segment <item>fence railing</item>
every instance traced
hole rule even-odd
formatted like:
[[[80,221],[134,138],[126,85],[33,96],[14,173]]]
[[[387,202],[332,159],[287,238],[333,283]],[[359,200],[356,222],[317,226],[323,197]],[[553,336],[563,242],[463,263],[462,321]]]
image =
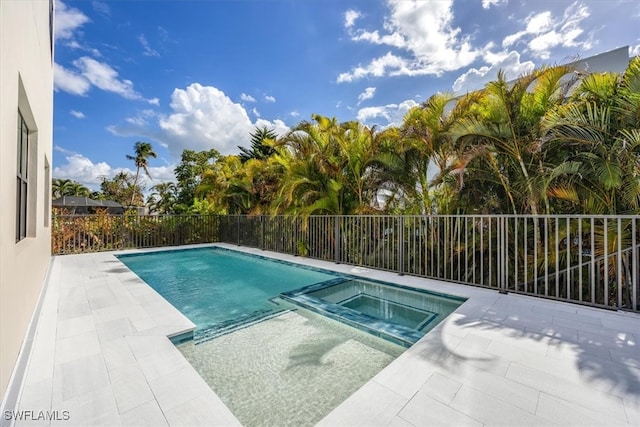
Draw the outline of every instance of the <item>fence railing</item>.
[[[312,216],[306,219],[281,216],[230,216],[219,217],[219,241],[336,262],[491,288],[504,292],[513,292],[596,306],[638,311],[640,304],[640,216],[567,216],[559,215],[537,216],[508,215],[428,216]]]
[[[195,215],[116,215],[99,214],[95,215],[53,215],[52,220],[52,252],[55,255],[135,248],[157,247],[201,243],[217,242],[218,222],[219,216]]]
[[[64,254],[133,248],[159,247],[219,241],[336,262],[496,289],[503,292],[514,292],[602,307],[640,311],[640,216],[523,216],[519,215],[417,216],[312,216],[306,219],[283,216],[131,215],[99,215],[54,215],[52,219],[52,253]]]

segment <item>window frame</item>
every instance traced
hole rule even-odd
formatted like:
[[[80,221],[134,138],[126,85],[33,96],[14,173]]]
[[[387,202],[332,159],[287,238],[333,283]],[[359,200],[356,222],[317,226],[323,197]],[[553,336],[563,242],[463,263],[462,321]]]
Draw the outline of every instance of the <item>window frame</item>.
[[[23,115],[19,109],[18,112],[17,141],[17,167],[16,174],[17,178],[16,185],[16,243],[24,239],[28,236],[28,202],[29,180],[28,172],[29,166],[29,136],[30,132]]]

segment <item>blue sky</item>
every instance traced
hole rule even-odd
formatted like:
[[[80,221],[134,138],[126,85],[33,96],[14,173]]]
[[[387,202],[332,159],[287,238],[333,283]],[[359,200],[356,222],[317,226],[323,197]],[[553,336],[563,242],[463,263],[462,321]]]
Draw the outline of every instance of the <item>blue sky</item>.
[[[151,142],[160,157],[150,160],[151,184],[173,179],[173,171],[183,149],[203,150],[214,148],[225,154],[238,153],[237,145],[247,146],[255,126],[269,126],[279,134],[316,114],[383,126],[401,123],[404,113],[438,91],[463,92],[478,88],[495,77],[501,68],[511,79],[538,66],[563,63],[628,45],[631,55],[640,54],[640,3],[636,0],[565,1],[561,0],[330,0],[70,1],[56,1],[56,24],[54,118],[54,177],[74,179],[96,190],[102,177],[110,177],[122,170],[133,170],[133,163],[125,158],[137,140]]]

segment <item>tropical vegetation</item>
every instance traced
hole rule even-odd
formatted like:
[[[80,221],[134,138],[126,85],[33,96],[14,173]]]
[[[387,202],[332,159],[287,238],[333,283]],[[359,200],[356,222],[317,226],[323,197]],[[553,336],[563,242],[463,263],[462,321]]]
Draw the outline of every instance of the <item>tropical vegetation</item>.
[[[175,197],[168,198],[164,212],[201,212],[225,214],[286,214],[306,217],[319,214],[434,214],[510,213],[525,214],[621,214],[640,213],[640,59],[635,57],[622,75],[611,73],[576,74],[570,66],[543,67],[510,83],[502,73],[482,90],[459,96],[439,92],[407,113],[401,125],[383,129],[316,115],[292,128],[287,134],[278,136],[267,128],[257,128],[251,135],[249,148],[240,147],[241,154],[224,156],[214,150],[199,152],[184,150],[182,161],[176,169]]]

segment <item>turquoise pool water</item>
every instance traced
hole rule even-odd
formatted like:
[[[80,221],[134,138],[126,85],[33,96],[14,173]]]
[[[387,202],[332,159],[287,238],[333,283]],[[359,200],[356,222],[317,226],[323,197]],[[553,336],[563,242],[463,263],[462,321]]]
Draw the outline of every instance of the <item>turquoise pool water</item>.
[[[120,260],[130,269],[197,325],[197,330],[220,327],[229,323],[267,314],[280,310],[279,304],[270,301],[283,292],[335,278],[335,275],[251,256],[221,248],[198,248],[198,249],[163,251],[118,256]]]

